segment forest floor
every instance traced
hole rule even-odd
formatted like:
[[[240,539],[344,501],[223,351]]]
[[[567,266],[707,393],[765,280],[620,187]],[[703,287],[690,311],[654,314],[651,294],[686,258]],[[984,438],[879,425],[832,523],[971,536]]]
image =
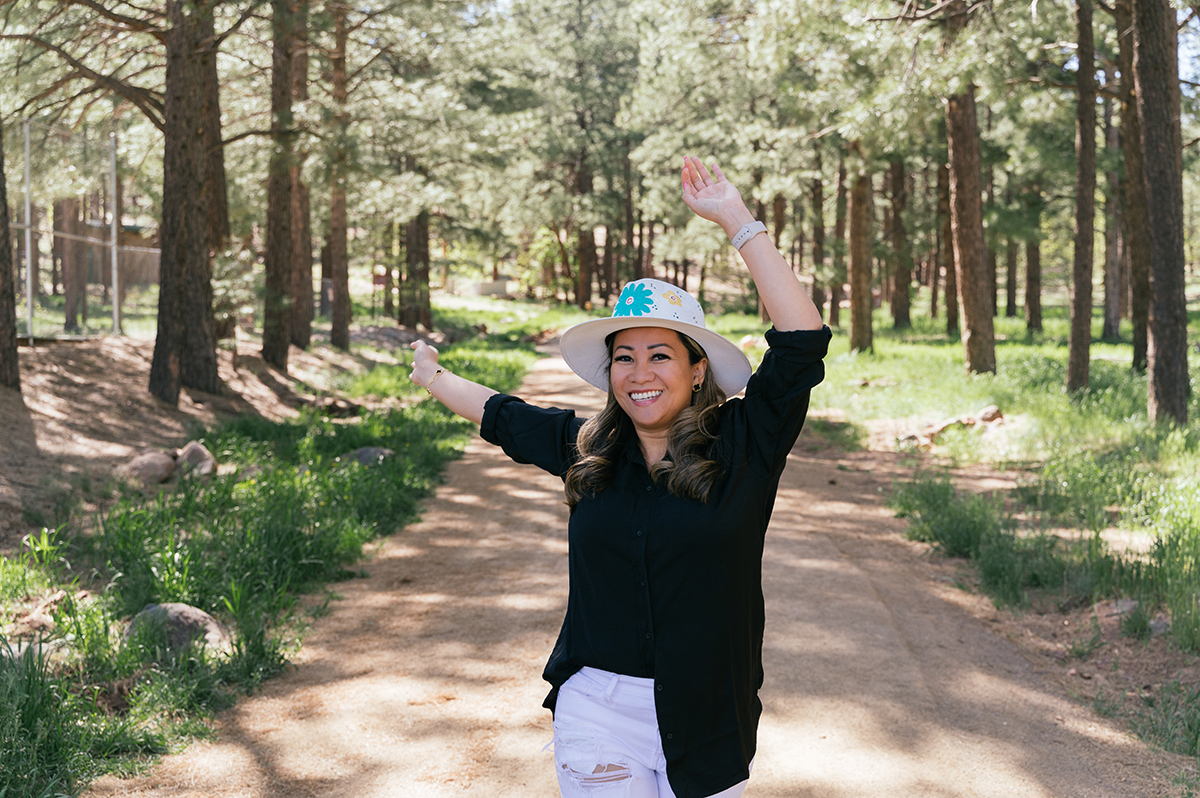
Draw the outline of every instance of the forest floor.
[[[1094,713],[1091,700],[1097,691],[1137,695],[1173,679],[1200,682],[1200,666],[1159,637],[1144,644],[1120,638],[1111,603],[1040,615],[999,610],[975,590],[971,568],[903,538],[904,525],[884,505],[893,482],[911,475],[919,462],[891,451],[837,451],[807,429],[792,453],[779,490],[764,561],[767,625],[759,752],[748,796],[879,796],[1130,797],[1192,794],[1179,781],[1196,783],[1195,760],[1153,750],[1132,736],[1121,722]],[[556,796],[541,669],[556,636],[566,598],[566,513],[559,481],[530,466],[517,466],[477,437],[427,504],[421,521],[378,543],[364,565],[369,577],[333,585],[337,598],[309,629],[292,668],[215,719],[215,735],[169,757],[139,779],[106,778],[93,785],[89,796],[356,796]],[[331,373],[365,367],[365,360],[323,349],[293,354],[291,377],[266,367],[248,346],[220,355],[227,396],[187,394],[177,409],[165,406],[145,392],[152,341],[105,339],[21,351],[24,397],[0,390],[0,550],[10,553],[37,514],[49,516],[63,502],[87,504],[123,463],[146,447],[179,447],[196,428],[240,412],[284,419]],[[602,396],[574,377],[550,345],[521,390],[528,400],[594,412]],[[964,470],[959,483],[979,490],[1005,487],[1003,475]]]

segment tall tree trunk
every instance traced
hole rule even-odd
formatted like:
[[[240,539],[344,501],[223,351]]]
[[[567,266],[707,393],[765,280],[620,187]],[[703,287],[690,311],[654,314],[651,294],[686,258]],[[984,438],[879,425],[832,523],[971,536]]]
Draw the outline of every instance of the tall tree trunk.
[[[1043,203],[1040,188],[1030,187],[1027,199],[1033,222],[1033,234],[1026,244],[1025,318],[1027,332],[1040,334],[1043,330],[1041,298],[1041,252],[1040,248],[1041,234],[1040,230]]]
[[[211,303],[211,280],[204,291],[204,275],[210,275],[208,209],[204,204],[207,156],[204,115],[203,16],[212,13],[211,4],[178,0],[168,0],[165,13],[170,26],[165,35],[166,67],[164,98],[164,144],[162,222],[160,226],[160,284],[155,347],[150,369],[149,390],[154,396],[176,405],[184,374],[188,374],[188,386],[215,393],[219,388]]]
[[[381,260],[384,266],[384,278],[382,288],[383,295],[382,304],[382,313],[385,318],[394,318],[396,310],[394,306],[393,291],[393,276],[394,270],[393,261],[395,257],[397,247],[396,236],[396,224],[394,220],[387,220],[383,235],[383,250]],[[493,280],[499,279],[495,272],[494,266]]]
[[[430,268],[429,237],[429,212],[423,210],[409,221],[406,232],[406,288],[404,314],[404,325],[414,328],[421,324],[426,330],[432,330],[432,317],[430,301],[429,276]]]
[[[870,174],[865,172],[856,176],[851,190],[849,214],[849,261],[851,329],[850,334],[850,350],[855,351],[870,351],[873,347],[871,275],[871,223],[870,212],[872,183]]]
[[[1186,306],[1179,82],[1176,21],[1173,6],[1165,0],[1133,0],[1134,62],[1135,90],[1144,162],[1147,206],[1149,213],[1151,307],[1147,357],[1149,374],[1148,415],[1156,422],[1171,420],[1181,425],[1187,422],[1189,386],[1187,354],[1187,310]]]
[[[1105,340],[1116,340],[1119,336],[1122,291],[1120,245],[1121,197],[1120,173],[1114,168],[1108,168],[1105,173],[1106,187],[1104,205],[1105,230],[1104,285],[1104,316],[1102,336]],[[1107,159],[1110,165],[1119,164],[1119,129],[1113,122],[1112,115],[1114,100],[1107,95],[1104,99],[1103,121]],[[1112,89],[1115,82],[1114,68],[1110,65],[1105,67],[1105,86]]]
[[[1017,289],[1018,247],[1012,236],[1006,238],[1006,300],[1005,317],[1014,319],[1017,315],[1017,305],[1016,301]]]
[[[775,246],[777,250],[782,250],[782,237],[787,220],[787,202],[785,197],[781,194],[777,193],[773,199],[772,210],[772,220],[773,238]]]
[[[812,232],[813,280],[812,299],[820,315],[825,318],[825,292],[823,286],[826,278],[825,261],[825,238],[823,181],[821,175],[820,151],[818,149],[815,167],[818,175],[812,182],[811,195],[811,205],[813,217]]]
[[[1130,289],[1130,314],[1133,338],[1132,369],[1143,372],[1147,365],[1150,295],[1150,225],[1141,134],[1135,95],[1134,61],[1133,12],[1131,0],[1114,0],[1114,17],[1118,34],[1121,102],[1121,140],[1125,179],[1123,184],[1124,196],[1126,247],[1128,252]]]
[[[1075,187],[1076,209],[1071,315],[1066,388],[1071,393],[1087,388],[1089,382],[1094,258],[1094,232],[1096,169],[1094,36],[1091,0],[1075,0],[1079,66],[1077,70],[1077,133],[1076,142],[1077,170]]]
[[[902,156],[896,157],[891,164],[892,232],[892,246],[895,257],[895,272],[891,306],[895,329],[907,329],[911,327],[910,304],[910,291],[912,279],[912,254],[903,217],[907,206],[907,174]]]
[[[0,387],[21,391],[17,340],[14,271],[12,257],[13,249],[10,233],[9,209],[6,186],[3,144],[3,131],[0,131]],[[32,329],[28,332],[32,340]]]
[[[947,136],[949,151],[952,236],[957,272],[958,293],[964,317],[963,343],[968,371],[976,373],[994,373],[996,369],[994,332],[989,282],[984,259],[979,138],[974,97],[974,86],[969,86],[965,92],[947,99]]]
[[[40,298],[44,295],[40,277],[40,220],[44,210],[36,205],[31,205],[31,225],[33,229],[31,233],[30,268],[32,272],[33,293],[35,297]]]
[[[63,238],[61,249],[62,255],[62,273],[64,300],[64,330],[71,333],[78,332],[80,328],[79,318],[81,305],[86,304],[86,266],[84,244],[72,237],[80,235],[80,204],[77,198],[69,198],[61,203],[63,215],[61,230],[73,238]],[[84,278],[81,285],[80,276]]]
[[[835,201],[835,218],[833,252],[833,275],[831,281],[829,323],[831,327],[840,327],[840,307],[844,292],[843,286],[846,278],[845,256],[846,252],[846,224],[847,200],[845,155],[843,150],[839,155],[839,161]]]
[[[221,252],[231,236],[227,192],[227,180],[223,147],[215,23],[213,13],[206,13],[201,16],[202,32],[203,108],[204,132],[206,152],[205,201],[208,211],[209,246],[213,252]]]
[[[934,195],[931,205],[936,209],[932,229],[934,241],[934,251],[929,260],[930,318],[936,320],[938,313],[939,281],[944,253],[949,244],[944,234],[943,220],[948,218],[948,168],[944,162],[937,167]]]
[[[291,295],[293,266],[292,249],[292,217],[293,117],[292,108],[294,27],[293,0],[272,0],[273,57],[271,91],[272,121],[272,151],[269,164],[265,270],[265,288],[262,354],[265,362],[286,372],[291,334]]]
[[[576,250],[578,266],[575,295],[577,306],[584,309],[590,308],[592,296],[592,285],[596,270],[597,259],[594,226],[586,219],[582,219],[579,224]],[[593,180],[591,170],[587,160],[587,149],[580,150],[576,164],[573,182],[579,208],[582,212],[584,203],[593,190]]]
[[[655,232],[655,220],[651,219],[648,225],[645,244],[640,263],[640,275],[638,279],[654,277],[653,265]],[[640,242],[639,249],[642,249]]]
[[[290,171],[291,201],[292,262],[290,291],[291,297],[291,344],[305,350],[310,345],[313,316],[313,252],[311,214],[311,198],[309,186],[304,182],[302,167],[308,153],[296,151]],[[308,99],[308,0],[296,0],[292,60],[292,92],[294,101],[302,103]],[[389,264],[389,285],[391,272]],[[390,291],[387,296],[390,305]]]
[[[946,312],[946,331],[948,336],[958,336],[959,330],[958,267],[954,248],[950,190],[949,163],[941,165],[939,172],[939,209],[941,221],[942,253],[942,267],[945,278],[943,295]]]
[[[620,246],[617,226],[611,224],[605,228],[605,241],[600,268],[602,288],[602,300],[605,307],[609,307],[611,298],[615,290],[615,250]]]
[[[640,252],[635,258],[635,224],[633,194],[633,180],[630,156],[631,148],[631,141],[627,138],[624,143],[624,206],[625,244],[622,262],[631,262],[632,267],[629,271],[629,279],[640,279]],[[618,293],[620,289],[620,280],[616,280],[613,287],[613,292]],[[640,211],[636,227],[640,230]]]
[[[331,310],[331,344],[338,349],[348,350],[350,345],[349,326],[351,319],[351,307],[348,283],[348,258],[346,188],[348,160],[347,141],[349,122],[347,107],[348,97],[348,78],[346,66],[346,51],[348,36],[346,19],[347,7],[343,0],[337,0],[331,4],[334,27],[334,48],[330,56],[335,117],[335,139],[330,166],[331,200],[330,211],[330,251],[333,286],[333,306]]]

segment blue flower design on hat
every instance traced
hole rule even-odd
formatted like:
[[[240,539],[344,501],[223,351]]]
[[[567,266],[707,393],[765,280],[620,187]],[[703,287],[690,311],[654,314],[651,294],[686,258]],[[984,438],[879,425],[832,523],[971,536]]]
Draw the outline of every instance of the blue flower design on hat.
[[[643,316],[650,312],[654,304],[652,297],[652,292],[650,288],[638,282],[627,284],[619,297],[613,312],[612,316]]]

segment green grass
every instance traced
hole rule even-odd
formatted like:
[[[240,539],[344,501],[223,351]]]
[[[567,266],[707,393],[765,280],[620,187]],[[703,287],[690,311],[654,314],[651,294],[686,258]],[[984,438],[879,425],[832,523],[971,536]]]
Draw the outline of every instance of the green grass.
[[[343,422],[312,414],[284,423],[245,416],[204,432],[201,438],[221,463],[237,470],[208,480],[190,479],[151,499],[134,492],[122,496],[95,519],[95,534],[83,538],[47,531],[30,538],[21,557],[0,560],[0,614],[63,585],[72,593],[85,581],[95,592],[63,600],[55,612],[57,650],[49,659],[33,656],[0,660],[0,796],[76,795],[97,773],[135,773],[158,756],[208,732],[204,720],[285,667],[303,623],[297,615],[297,596],[331,581],[357,576],[353,567],[368,540],[397,531],[416,518],[419,502],[438,482],[445,463],[459,454],[474,428],[435,402],[425,401]],[[522,329],[540,326],[547,314],[531,310],[525,319],[508,324],[492,319],[505,337],[494,344],[471,337],[446,347],[442,360],[461,375],[512,392],[536,356]],[[148,603],[182,601],[209,611],[231,627],[233,649],[226,653],[194,648],[172,653],[160,629],[144,628],[126,641],[126,620]],[[413,393],[404,367],[380,367],[349,386],[361,393]],[[365,468],[343,456],[363,446],[386,447],[396,454]]]
[[[48,295],[35,299],[33,329],[36,336],[51,338],[64,335],[106,335],[112,333],[112,304],[96,293],[100,287],[94,284],[89,287],[90,292],[87,298],[87,320],[80,313],[78,330],[69,332],[64,329],[65,315],[65,297],[61,294],[56,296]],[[121,325],[123,334],[141,337],[151,337],[155,334],[158,290],[156,286],[131,286],[122,309]],[[16,315],[18,336],[25,336],[28,320],[22,283],[17,306]],[[48,288],[48,281],[42,287]]]

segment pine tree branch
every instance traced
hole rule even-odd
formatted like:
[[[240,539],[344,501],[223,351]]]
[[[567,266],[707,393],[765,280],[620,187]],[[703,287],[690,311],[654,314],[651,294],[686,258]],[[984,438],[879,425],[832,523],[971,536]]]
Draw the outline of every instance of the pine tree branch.
[[[221,46],[228,37],[235,32],[248,20],[253,16],[255,11],[268,0],[254,0],[244,10],[237,20],[227,29],[216,37],[211,44],[211,49],[215,51],[220,49]]]
[[[90,9],[103,18],[123,26],[127,31],[134,32],[148,33],[162,42],[165,38],[165,31],[145,20],[119,14],[107,8],[95,0],[66,0],[67,4],[80,6]],[[146,10],[147,15],[162,18],[162,13]]]
[[[903,10],[899,15],[888,17],[871,17],[866,21],[873,22],[906,21],[920,21],[931,19],[960,1],[961,0],[943,0],[930,8],[918,11],[909,11],[910,4],[906,3]],[[966,7],[959,15],[968,16],[978,8],[989,4],[991,0],[979,0],[973,4]]]
[[[95,71],[72,56],[59,46],[33,35],[25,34],[0,34],[0,40],[23,41],[33,44],[57,55],[83,79],[87,79],[132,103],[161,131],[164,126],[163,117],[164,111],[163,102],[150,91],[130,84],[111,75],[105,75]]]

